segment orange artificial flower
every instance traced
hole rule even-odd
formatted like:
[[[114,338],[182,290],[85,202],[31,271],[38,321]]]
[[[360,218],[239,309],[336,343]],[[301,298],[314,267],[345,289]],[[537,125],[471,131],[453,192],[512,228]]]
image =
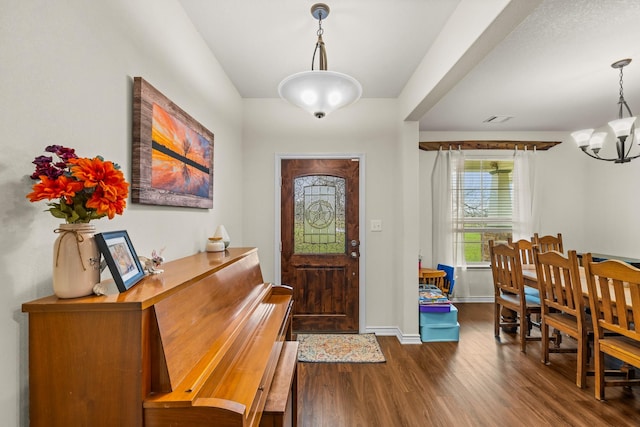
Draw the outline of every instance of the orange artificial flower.
[[[84,158],[78,158],[70,159],[69,163],[74,166],[70,167],[71,174],[80,181],[84,181],[85,187],[90,188],[94,187],[101,183],[109,185],[119,185],[124,179],[122,172],[116,169],[113,163],[109,161],[104,161],[101,157],[96,157],[92,159]]]
[[[38,178],[42,181],[33,186],[33,191],[26,196],[32,202],[43,200],[49,200],[61,198],[64,198],[66,203],[68,204],[72,203],[72,200],[76,193],[82,191],[84,187],[84,183],[70,179],[63,175],[55,179],[51,179],[43,175]]]
[[[124,182],[119,186],[108,186],[100,184],[95,190],[91,197],[86,204],[87,208],[95,209],[97,214],[102,215],[106,214],[110,220],[117,214],[122,214],[126,205],[126,199],[128,192],[128,184]]]

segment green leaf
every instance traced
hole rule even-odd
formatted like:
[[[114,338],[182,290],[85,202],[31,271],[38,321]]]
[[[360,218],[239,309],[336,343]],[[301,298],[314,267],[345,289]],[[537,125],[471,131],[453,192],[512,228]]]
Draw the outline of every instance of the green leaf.
[[[57,208],[51,208],[47,210],[55,217],[58,218],[66,219],[67,217],[67,215],[59,209]]]

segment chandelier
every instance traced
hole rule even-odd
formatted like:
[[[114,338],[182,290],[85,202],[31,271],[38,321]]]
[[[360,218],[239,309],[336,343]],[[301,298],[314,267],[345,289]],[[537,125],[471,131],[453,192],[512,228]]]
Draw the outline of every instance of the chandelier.
[[[597,131],[593,128],[580,130],[570,134],[578,146],[584,153],[595,159],[607,161],[612,161],[615,163],[626,163],[640,156],[640,154],[630,155],[632,149],[639,136],[636,133],[634,123],[636,119],[624,98],[623,91],[623,68],[629,64],[632,60],[627,58],[614,62],[610,67],[620,70],[620,77],[619,81],[620,85],[618,107],[619,105],[618,119],[609,122],[608,125],[610,129],[616,137],[616,143],[617,157],[604,157],[600,156],[600,151],[608,135],[607,131]],[[625,119],[624,115],[625,110],[628,115]]]
[[[346,106],[357,101],[362,93],[362,87],[356,79],[348,75],[327,70],[327,59],[325,47],[322,37],[323,32],[322,25],[322,20],[328,16],[330,9],[326,4],[318,3],[311,6],[311,14],[318,22],[319,27],[317,33],[318,37],[312,58],[311,71],[300,72],[287,77],[279,84],[278,93],[285,100],[309,112],[318,118],[322,118],[336,109]],[[319,53],[319,70],[314,70],[315,54]]]

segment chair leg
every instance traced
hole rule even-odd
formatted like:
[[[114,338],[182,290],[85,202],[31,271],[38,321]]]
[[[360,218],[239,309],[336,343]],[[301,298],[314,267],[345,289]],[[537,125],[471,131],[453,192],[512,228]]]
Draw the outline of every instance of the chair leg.
[[[517,315],[519,315],[520,325],[520,342],[521,352],[526,353],[526,339],[529,335],[530,327],[529,315],[522,311]]]
[[[495,337],[499,337],[500,335],[500,329],[501,309],[501,305],[497,303],[494,303],[494,333]]]
[[[595,395],[596,399],[600,400],[604,400],[605,396],[605,376],[604,357],[603,353],[599,351],[599,347],[596,343],[594,346],[595,372]]]
[[[549,338],[548,333],[549,329],[547,324],[545,322],[542,318],[541,325],[541,362],[545,364],[549,364]]]
[[[582,336],[579,341],[577,351],[577,361],[576,359],[577,366],[576,383],[579,388],[584,388],[586,384],[587,365],[588,349],[587,336]]]

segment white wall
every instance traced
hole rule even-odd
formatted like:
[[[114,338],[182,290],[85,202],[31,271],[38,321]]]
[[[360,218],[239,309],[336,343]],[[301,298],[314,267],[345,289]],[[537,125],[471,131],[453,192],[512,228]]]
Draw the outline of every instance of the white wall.
[[[364,200],[366,220],[361,229],[364,233],[363,245],[365,256],[366,328],[400,326],[399,314],[394,302],[400,293],[397,288],[398,256],[395,245],[402,215],[398,208],[400,176],[397,158],[397,146],[399,134],[395,100],[362,99],[355,104],[319,120],[279,99],[247,99],[244,103],[245,122],[244,127],[245,175],[244,203],[247,208],[244,215],[245,226],[244,233],[246,243],[259,248],[265,280],[274,280],[275,244],[274,228],[275,218],[275,184],[274,167],[276,154],[308,154],[327,155],[348,153],[353,154],[364,154],[366,167]],[[383,232],[369,232],[370,219],[381,219],[383,224]]]
[[[0,183],[3,199],[0,205],[1,228],[0,265],[3,280],[0,289],[0,333],[3,349],[0,355],[0,409],[3,425],[28,425],[28,316],[21,312],[21,304],[52,293],[51,277],[53,230],[61,222],[44,211],[46,202],[30,203],[25,197],[33,183],[28,177],[33,171],[32,160],[52,143],[75,148],[80,156],[101,155],[120,164],[129,179],[131,166],[132,78],[140,75],[215,134],[215,161],[214,210],[129,205],[122,216],[110,221],[103,219],[94,223],[99,231],[126,229],[139,254],[150,254],[152,249],[166,248],[163,254],[170,260],[200,251],[219,223],[224,223],[232,238],[232,244],[242,244],[242,189],[244,176],[242,165],[242,100],[175,0],[111,0],[107,2],[30,0],[14,1],[2,0],[0,19],[0,127],[2,134],[0,161]]]

